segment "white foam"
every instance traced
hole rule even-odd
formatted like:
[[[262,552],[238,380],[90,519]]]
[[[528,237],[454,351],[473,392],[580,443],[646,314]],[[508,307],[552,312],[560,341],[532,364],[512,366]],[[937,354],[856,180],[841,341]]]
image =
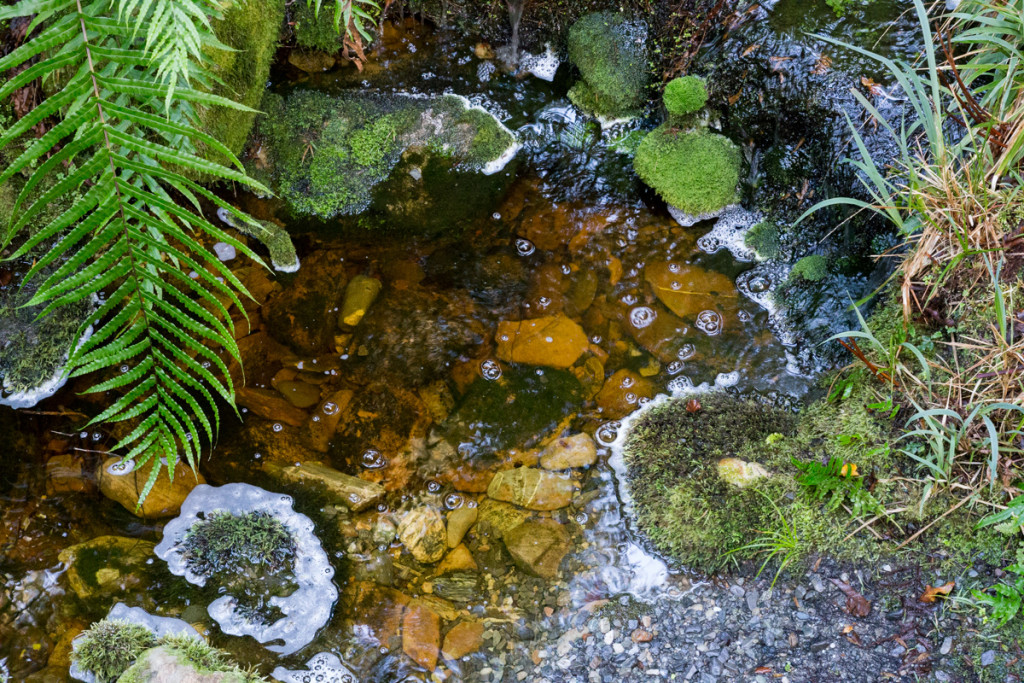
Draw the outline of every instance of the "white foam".
[[[763,217],[761,213],[747,210],[738,205],[730,205],[721,212],[711,231],[699,238],[696,246],[706,253],[712,254],[724,248],[728,250],[736,260],[743,262],[751,262],[757,259],[756,252],[745,245],[745,237],[748,230],[761,221]]]
[[[690,227],[699,222],[713,219],[721,215],[729,206],[717,211],[699,214],[689,214],[676,207],[669,205],[668,210],[672,218],[682,227]]]
[[[200,634],[191,625],[180,619],[153,615],[138,607],[128,607],[122,603],[117,603],[111,609],[106,618],[112,620],[121,620],[140,625],[150,630],[157,639],[170,635],[185,635],[200,639]],[[87,683],[97,683],[96,677],[90,672],[84,671],[78,667],[77,663],[73,662],[70,668],[70,675],[73,679]],[[79,635],[72,642],[73,652],[78,650],[83,636]]]
[[[560,61],[551,44],[549,43],[545,45],[545,52],[540,55],[526,54],[521,61],[521,69],[536,77],[549,82],[553,81],[560,63]]]
[[[313,534],[314,524],[309,518],[293,510],[291,496],[275,493],[244,483],[236,483],[218,487],[198,485],[182,504],[181,515],[165,526],[163,539],[155,548],[156,555],[166,561],[171,572],[198,586],[205,585],[206,577],[191,572],[186,563],[182,546],[186,535],[203,513],[207,517],[214,512],[242,515],[254,512],[265,512],[280,521],[290,533],[296,548],[294,560],[294,580],[298,588],[286,597],[272,596],[267,603],[279,609],[285,616],[271,624],[253,623],[237,613],[237,599],[227,594],[209,605],[208,612],[218,623],[225,634],[241,636],[250,635],[263,645],[280,639],[284,645],[267,645],[267,649],[286,655],[291,654],[308,644],[328,621],[339,592],[332,581],[334,571],[317,537]]]
[[[339,657],[331,653],[321,652],[306,662],[307,670],[291,670],[278,666],[271,675],[282,683],[355,683],[358,679],[354,673],[342,663]]]
[[[506,132],[512,138],[513,142],[499,157],[483,165],[479,170],[485,175],[492,175],[504,169],[522,147],[515,133],[510,129],[496,116],[491,111],[480,105],[472,103],[469,99],[461,95],[449,93],[445,96],[458,98],[467,109],[482,111],[492,118],[500,128]]]

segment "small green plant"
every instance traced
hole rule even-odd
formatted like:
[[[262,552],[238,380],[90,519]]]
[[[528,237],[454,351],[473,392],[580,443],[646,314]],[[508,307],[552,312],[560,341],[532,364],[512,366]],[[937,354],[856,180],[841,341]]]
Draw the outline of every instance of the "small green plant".
[[[156,638],[148,628],[125,620],[116,620],[104,619],[94,624],[82,634],[72,655],[72,659],[79,668],[94,675],[98,683],[111,683],[119,678],[135,661],[144,651],[156,645]]]
[[[1024,495],[1020,495],[1011,501],[1005,509],[999,511],[988,515],[979,521],[975,528],[981,529],[986,527],[995,526],[998,530],[1010,532],[1024,528]]]
[[[801,472],[796,477],[797,482],[813,500],[824,502],[827,510],[835,511],[845,502],[849,502],[853,517],[860,517],[867,514],[876,515],[884,515],[884,508],[876,498],[863,487],[863,478],[857,475],[856,465],[852,463],[845,463],[838,457],[834,456],[824,464],[816,461],[802,462],[793,457],[792,464]],[[842,437],[850,435],[840,435],[840,443]]]
[[[758,494],[765,498],[772,507],[779,522],[778,528],[771,530],[756,530],[758,536],[755,540],[740,547],[729,551],[723,555],[727,558],[739,553],[766,554],[765,560],[758,569],[756,576],[760,576],[768,565],[774,559],[778,559],[779,565],[771,583],[770,590],[774,586],[782,572],[799,556],[803,548],[803,544],[794,526],[784,515],[774,500],[764,492],[757,490]]]
[[[1015,564],[1006,568],[1007,576],[1006,581],[996,583],[984,591],[973,590],[972,594],[976,604],[984,608],[991,618],[995,620],[998,626],[1003,626],[1019,614],[1024,596],[1024,565]]]
[[[278,519],[262,511],[255,511],[240,515],[215,513],[205,520],[196,523],[188,532],[183,543],[184,556],[189,569],[197,574],[208,576],[221,572],[244,573],[253,566],[266,567],[271,573],[287,568],[295,555],[295,543],[290,533]]]
[[[811,282],[817,282],[823,280],[828,274],[827,260],[825,256],[816,254],[800,258],[794,265],[790,274],[790,280],[794,281],[798,278]]]
[[[663,101],[670,116],[681,117],[698,111],[704,107],[708,99],[708,95],[704,79],[694,76],[686,76],[676,78],[668,82],[663,93]]]

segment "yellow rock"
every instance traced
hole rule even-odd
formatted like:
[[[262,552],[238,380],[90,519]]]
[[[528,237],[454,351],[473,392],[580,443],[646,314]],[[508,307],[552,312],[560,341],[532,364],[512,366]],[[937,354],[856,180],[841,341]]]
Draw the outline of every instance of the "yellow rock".
[[[153,465],[146,465],[139,469],[121,474],[115,466],[120,462],[120,458],[110,457],[97,468],[96,475],[100,490],[103,495],[119,503],[126,509],[142,518],[151,519],[177,515],[184,500],[195,486],[206,483],[204,477],[181,462],[176,465],[173,482],[169,478],[166,466],[162,469],[155,484],[140,507],[136,510],[138,500],[148,480]]]
[[[341,316],[342,321],[351,328],[359,324],[368,309],[375,300],[382,287],[381,282],[375,278],[362,275],[358,275],[351,280],[346,287]]]
[[[521,321],[499,321],[496,337],[498,358],[503,361],[565,369],[573,365],[588,348],[588,339],[586,333],[576,322],[565,316],[551,316]]]
[[[445,637],[442,652],[445,658],[452,660],[456,660],[478,651],[482,644],[482,638],[484,630],[484,623],[476,621],[463,621],[454,626]]]
[[[628,369],[621,369],[609,377],[601,391],[597,394],[596,401],[604,416],[614,419],[622,418],[639,408],[641,399],[651,399],[655,394],[656,390],[652,381]]]
[[[436,571],[436,575],[442,575],[450,572],[459,571],[478,571],[478,566],[468,548],[464,544],[460,544],[451,550],[439,565]]]

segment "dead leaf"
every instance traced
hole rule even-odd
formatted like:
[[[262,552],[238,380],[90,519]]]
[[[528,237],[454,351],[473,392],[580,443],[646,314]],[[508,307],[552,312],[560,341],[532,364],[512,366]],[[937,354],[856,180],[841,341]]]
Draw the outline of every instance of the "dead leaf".
[[[702,406],[698,400],[694,398],[687,400],[686,407],[687,412],[691,413],[695,413],[700,411]]]
[[[924,593],[918,599],[923,602],[931,603],[936,601],[939,596],[944,597],[949,595],[955,586],[955,582],[951,581],[941,586],[935,587],[928,585]]]
[[[885,94],[885,92],[881,85],[877,84],[873,79],[866,77],[861,77],[861,83],[869,92],[872,96],[880,96]]]
[[[826,73],[830,70],[832,64],[832,60],[828,55],[822,54],[816,61],[811,71],[812,74],[817,75],[822,75]]]
[[[767,674],[773,672],[773,668],[770,666],[760,666],[755,668],[754,673],[757,674]]]
[[[870,613],[871,607],[871,602],[848,584],[836,579],[830,579],[833,584],[846,596],[846,603],[845,608],[847,612],[853,616],[861,618],[865,617]]]
[[[727,99],[730,106],[735,104],[741,96],[742,90],[735,94],[728,97]]]
[[[758,44],[753,44],[746,48],[741,55],[743,57],[747,56],[756,50],[762,45]]]
[[[852,624],[844,627],[842,631],[843,634],[847,634],[853,631],[854,627]]]

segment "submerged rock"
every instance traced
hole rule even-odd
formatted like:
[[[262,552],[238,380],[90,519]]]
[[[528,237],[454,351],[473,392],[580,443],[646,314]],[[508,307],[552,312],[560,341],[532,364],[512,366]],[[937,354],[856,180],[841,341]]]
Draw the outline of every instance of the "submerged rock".
[[[590,466],[596,462],[597,457],[596,444],[591,436],[585,433],[580,433],[570,436],[556,439],[543,450],[540,456],[540,467],[549,470],[560,470]]]
[[[637,116],[643,105],[648,77],[647,54],[647,29],[642,22],[628,20],[624,14],[609,12],[587,14],[571,27],[568,38],[568,49],[570,60],[580,71],[582,79],[573,86],[568,95],[576,106],[588,113],[612,119]]]
[[[198,586],[204,586],[211,575],[199,573],[189,560],[187,537],[201,520],[219,514],[238,516],[259,513],[275,518],[288,533],[294,546],[293,570],[285,577],[271,573],[265,580],[279,585],[291,583],[296,587],[287,595],[273,595],[267,583],[265,600],[258,600],[254,606],[247,598],[244,606],[237,595],[224,594],[208,606],[209,614],[227,635],[251,636],[270,650],[287,655],[305,646],[329,619],[338,592],[331,579],[334,571],[317,537],[313,534],[314,524],[309,518],[292,510],[292,497],[270,492],[248,484],[236,483],[220,487],[198,486],[182,505],[182,515],[165,525],[163,539],[154,551],[167,562],[171,572]],[[259,588],[247,579],[242,587],[253,593]]]
[[[466,620],[460,622],[451,628],[445,637],[441,650],[444,657],[450,660],[457,660],[474,653],[479,650],[483,643],[484,623],[480,621]]]
[[[437,562],[444,556],[447,546],[447,535],[444,519],[438,510],[429,506],[424,506],[412,510],[404,515],[398,527],[397,536],[417,561],[427,564]]]
[[[341,322],[350,327],[355,327],[360,323],[369,308],[377,298],[382,286],[379,279],[363,275],[356,275],[346,286],[341,315]]]
[[[132,462],[123,462],[119,457],[110,457],[101,463],[96,472],[96,477],[101,493],[108,498],[117,502],[130,512],[146,519],[152,519],[171,516],[177,514],[184,500],[195,487],[206,482],[202,475],[194,471],[184,463],[180,462],[175,466],[174,479],[170,480],[168,468],[163,467],[155,483],[140,506],[138,501],[149,479],[153,464],[145,465],[136,470]]]
[[[149,579],[149,567],[154,557],[154,543],[140,539],[117,536],[101,536],[83,543],[68,547],[60,552],[59,559],[66,568],[66,578],[72,591],[82,600],[92,604],[113,598],[145,593]]]
[[[436,668],[440,644],[440,618],[436,612],[423,602],[415,600],[408,605],[403,616],[402,625],[402,646],[403,652],[429,672]]]
[[[576,482],[567,475],[529,467],[522,467],[511,470],[504,470],[497,473],[488,487],[488,496],[494,500],[506,502],[528,509],[542,511],[556,510],[568,506],[578,488]]]
[[[313,489],[318,493],[326,496],[356,512],[360,512],[377,503],[385,494],[384,488],[375,483],[340,472],[320,462],[309,461],[296,465],[285,466],[278,463],[267,463],[263,470],[273,479],[286,486],[299,486]]]
[[[447,519],[447,543],[449,548],[454,548],[460,544],[468,531],[477,521],[479,514],[478,508],[474,507],[472,508],[464,506],[450,512]]]
[[[499,323],[496,334],[497,348],[496,354],[500,360],[531,365],[538,365],[564,369],[573,365],[588,348],[589,341],[585,331],[576,322],[565,316],[552,316],[520,321],[503,321]]]
[[[516,565],[525,572],[542,578],[553,579],[557,574],[561,561],[570,548],[570,538],[562,525],[551,520],[534,522],[526,522],[512,529],[504,535],[503,540]]]
[[[260,123],[261,150],[253,172],[266,176],[276,185],[278,193],[296,213],[324,218],[359,213],[370,205],[373,187],[388,177],[406,149],[421,148],[456,161],[464,168],[491,174],[503,168],[518,148],[513,134],[485,110],[469,106],[467,100],[451,95],[432,98],[417,98],[400,95],[374,95],[352,92],[336,97],[313,91],[297,91],[285,98],[270,93],[262,105],[268,116]]]
[[[738,305],[739,294],[733,281],[723,274],[691,265],[667,261],[656,261],[648,264],[643,271],[645,279],[661,302],[678,317],[693,320],[704,311],[714,311],[723,316],[734,316]]]

